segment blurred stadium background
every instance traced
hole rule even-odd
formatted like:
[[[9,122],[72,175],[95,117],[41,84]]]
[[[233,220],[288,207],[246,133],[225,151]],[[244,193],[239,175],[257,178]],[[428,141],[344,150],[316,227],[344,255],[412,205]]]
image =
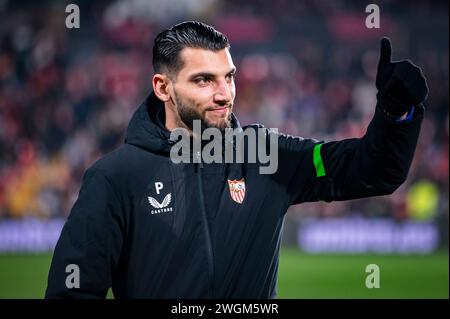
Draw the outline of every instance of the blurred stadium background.
[[[380,37],[387,34],[393,42],[394,59],[407,57],[423,68],[430,87],[427,111],[413,164],[407,182],[391,196],[327,204],[315,203],[291,207],[285,221],[278,291],[281,298],[448,298],[449,181],[448,134],[449,130],[448,1],[376,1],[381,9],[381,29],[367,29],[364,23],[366,2],[332,0],[316,1],[274,0],[270,1],[210,0],[156,0],[74,1],[81,10],[81,29],[65,29],[66,1],[16,1],[0,0],[0,298],[43,298],[52,250],[77,195],[84,170],[100,157],[122,143],[126,126],[134,110],[151,88],[151,51],[153,38],[161,29],[184,20],[199,20],[211,24],[226,34],[232,42],[232,53],[238,69],[235,112],[243,125],[258,122],[287,133],[327,140],[362,136],[374,111],[376,93],[374,84]],[[381,272],[381,289],[365,288],[365,266],[377,263]]]

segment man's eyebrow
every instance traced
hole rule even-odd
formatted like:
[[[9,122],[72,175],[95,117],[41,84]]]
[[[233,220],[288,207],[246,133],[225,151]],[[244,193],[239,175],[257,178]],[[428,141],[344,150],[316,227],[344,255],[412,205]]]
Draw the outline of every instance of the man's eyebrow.
[[[216,74],[208,72],[199,72],[191,75],[189,77],[190,80],[194,79],[198,77],[212,78],[216,77]],[[235,68],[237,67],[233,67],[227,74],[227,75],[230,74],[235,73],[237,69]]]
[[[215,74],[207,72],[197,72],[199,73],[195,73],[189,76],[189,79],[194,79],[198,77],[213,78],[215,77]]]

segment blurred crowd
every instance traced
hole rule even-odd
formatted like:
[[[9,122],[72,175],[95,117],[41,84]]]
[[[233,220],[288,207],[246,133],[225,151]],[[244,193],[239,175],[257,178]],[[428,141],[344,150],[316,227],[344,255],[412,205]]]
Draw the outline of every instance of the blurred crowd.
[[[160,0],[78,1],[81,16],[79,29],[66,29],[65,3],[61,1],[10,1],[0,0],[0,219],[32,216],[46,218],[67,216],[77,196],[84,171],[97,159],[122,143],[127,124],[133,112],[151,90],[151,52],[154,36],[164,28],[184,20],[200,20],[212,25],[230,37],[232,53],[237,69],[235,112],[242,125],[258,122],[286,133],[327,141],[362,136],[373,114],[376,102],[375,80],[380,37],[388,34],[393,43],[394,59],[409,58],[424,69],[430,89],[426,115],[416,153],[407,182],[391,196],[328,204],[314,203],[292,207],[288,215],[293,219],[311,216],[339,216],[355,214],[369,216],[391,216],[396,219],[435,220],[448,223],[448,133],[449,129],[448,66],[448,3],[419,1],[381,1],[381,29],[367,29],[364,23],[367,14],[364,5],[335,0],[331,1],[259,0],[250,2],[209,0],[190,1]]]

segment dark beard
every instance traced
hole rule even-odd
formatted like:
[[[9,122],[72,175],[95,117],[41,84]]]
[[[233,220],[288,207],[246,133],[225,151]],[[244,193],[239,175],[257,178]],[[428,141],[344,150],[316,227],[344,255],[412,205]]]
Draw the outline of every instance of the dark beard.
[[[226,122],[226,127],[220,127],[208,122],[202,115],[201,113],[197,111],[195,107],[186,105],[183,102],[175,91],[175,101],[177,105],[178,114],[182,122],[191,130],[193,130],[193,126],[194,120],[200,120],[201,126],[202,131],[208,128],[216,128],[220,130],[223,135],[225,128],[231,128],[231,111]]]

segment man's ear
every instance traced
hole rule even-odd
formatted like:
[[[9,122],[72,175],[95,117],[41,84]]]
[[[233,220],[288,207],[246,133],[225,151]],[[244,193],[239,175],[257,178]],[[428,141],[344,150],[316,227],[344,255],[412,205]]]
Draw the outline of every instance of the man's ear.
[[[170,93],[169,88],[171,84],[168,76],[164,74],[162,74],[156,73],[158,74],[154,74],[152,80],[153,90],[155,94],[160,100],[164,102],[168,102],[170,99]]]

